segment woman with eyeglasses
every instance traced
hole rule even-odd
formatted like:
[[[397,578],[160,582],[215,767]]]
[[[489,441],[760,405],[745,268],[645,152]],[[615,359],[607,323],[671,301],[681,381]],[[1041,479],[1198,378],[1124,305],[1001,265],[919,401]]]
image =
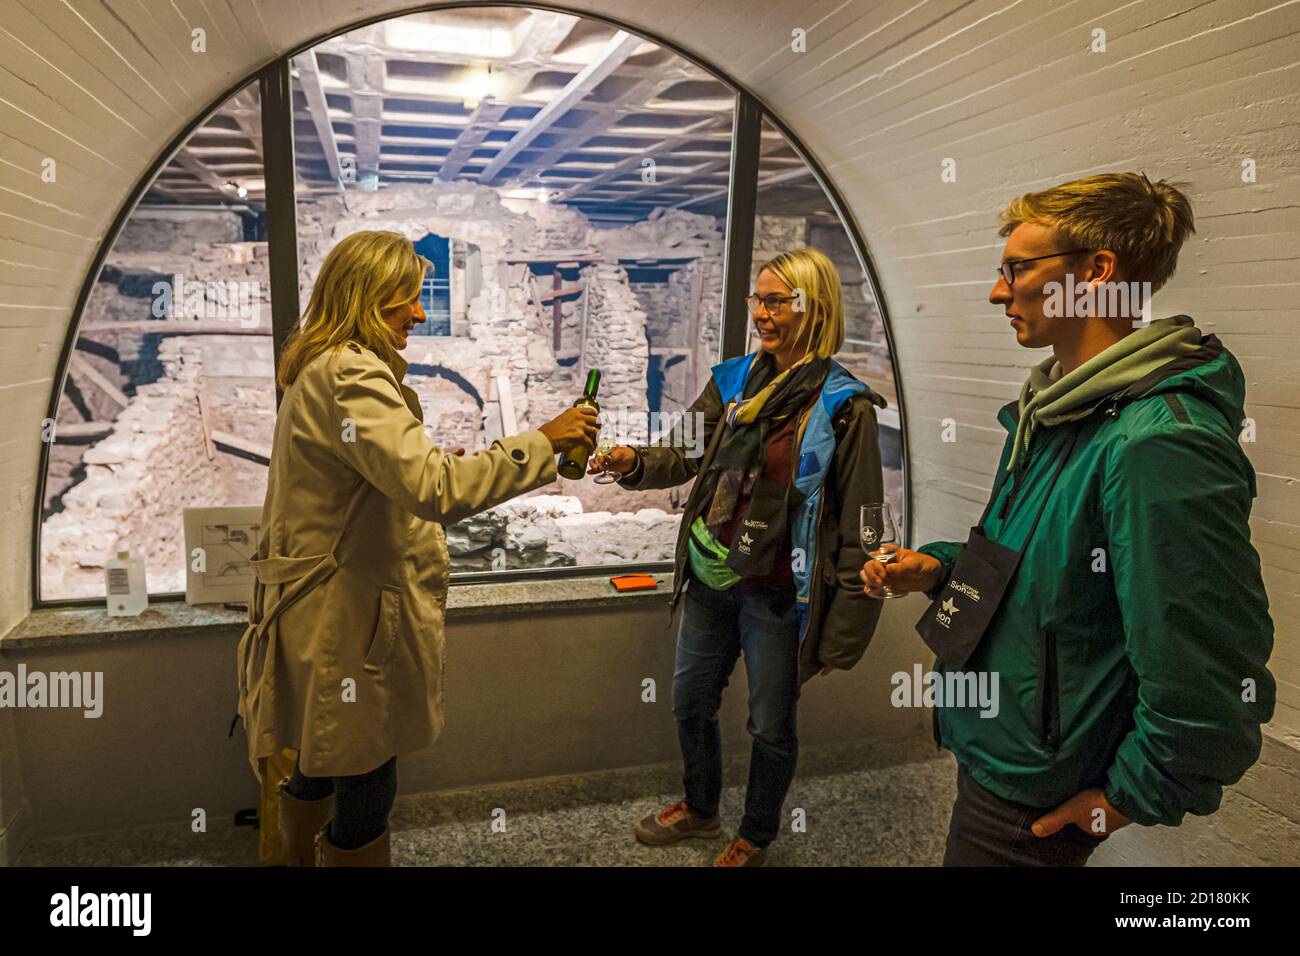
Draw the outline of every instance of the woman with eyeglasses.
[[[592,461],[591,472],[611,471],[629,490],[667,488],[695,479],[683,515],[677,544],[673,608],[684,593],[673,681],[673,706],[684,765],[684,797],[640,821],[634,832],[639,842],[658,846],[720,835],[719,803],[722,784],[722,750],[717,714],[735,662],[743,653],[749,689],[749,731],[753,739],[744,814],[736,836],[714,862],[720,866],[760,866],[781,825],[781,808],[796,769],[796,707],[802,683],[815,674],[854,666],[874,632],[882,603],[866,595],[857,574],[866,559],[859,538],[859,506],[883,500],[875,408],[886,402],[831,358],[845,340],[841,286],[834,264],[820,251],[801,247],[763,264],[748,302],[760,349],[714,367],[711,381],[686,413],[702,424],[706,451],[693,459],[684,448],[619,446]]]

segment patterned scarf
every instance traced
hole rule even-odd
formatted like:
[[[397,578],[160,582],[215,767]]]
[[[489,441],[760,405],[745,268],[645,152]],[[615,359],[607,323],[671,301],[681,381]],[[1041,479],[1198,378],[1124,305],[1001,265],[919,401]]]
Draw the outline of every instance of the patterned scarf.
[[[724,433],[710,468],[698,479],[711,482],[713,487],[706,490],[710,502],[704,524],[715,535],[734,517],[737,502],[746,479],[751,483],[762,472],[766,454],[766,439],[771,427],[800,412],[821,388],[829,369],[829,360],[809,354],[784,371],[772,377],[774,366],[771,356],[761,355],[755,359],[746,386],[746,392],[753,390],[752,394],[733,401],[726,409],[723,421]]]

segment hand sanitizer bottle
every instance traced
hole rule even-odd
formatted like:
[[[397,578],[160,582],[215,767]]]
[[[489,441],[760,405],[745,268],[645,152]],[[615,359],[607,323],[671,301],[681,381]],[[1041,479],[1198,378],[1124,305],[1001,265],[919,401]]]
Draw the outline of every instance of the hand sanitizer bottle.
[[[118,551],[116,557],[106,562],[107,612],[109,616],[137,616],[147,608],[148,600],[144,563],[143,559],[130,557],[129,551]]]

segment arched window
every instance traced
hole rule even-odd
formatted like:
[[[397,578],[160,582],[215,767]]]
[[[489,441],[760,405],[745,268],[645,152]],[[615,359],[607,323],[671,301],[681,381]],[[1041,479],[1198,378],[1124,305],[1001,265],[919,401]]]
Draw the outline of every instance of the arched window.
[[[892,402],[881,418],[888,487],[903,504],[900,433],[884,322],[860,244],[798,150],[745,93],[667,46],[593,18],[522,7],[476,7],[416,13],[372,23],[326,39],[277,66],[287,81],[282,113],[267,96],[266,129],[285,149],[268,149],[267,182],[295,183],[288,242],[265,206],[256,84],[222,105],[163,168],[110,251],[83,315],[49,461],[41,539],[40,599],[103,597],[103,562],[123,547],[147,558],[151,593],[183,590],[190,567],[181,524],[184,507],[259,507],[276,404],[272,370],[285,329],[270,327],[268,259],[291,263],[299,301],[277,284],[276,313],[292,316],[305,304],[325,253],[341,238],[360,229],[390,229],[406,235],[437,267],[422,296],[430,322],[409,339],[407,383],[420,395],[429,436],[444,447],[483,448],[501,434],[538,426],[575,400],[589,368],[601,368],[600,403],[619,440],[639,441],[667,428],[708,383],[711,366],[747,343],[746,280],[761,261],[791,245],[817,245],[837,262],[845,286],[849,337],[841,360]],[[616,567],[667,567],[688,488],[632,494],[614,486],[559,479],[555,484],[447,529],[454,575]],[[257,285],[258,323],[221,329],[186,309],[155,315],[152,281],[182,274],[184,283],[224,280],[235,269]],[[235,566],[239,545],[220,533]]]
[[[256,82],[229,98],[184,141],[141,196],[105,258],[82,311],[47,452],[37,576],[42,600],[104,597],[104,563],[120,550],[145,559],[148,588],[155,594],[185,589],[186,559],[181,523],[185,507],[259,504],[267,486],[265,462],[275,415],[260,108]]]

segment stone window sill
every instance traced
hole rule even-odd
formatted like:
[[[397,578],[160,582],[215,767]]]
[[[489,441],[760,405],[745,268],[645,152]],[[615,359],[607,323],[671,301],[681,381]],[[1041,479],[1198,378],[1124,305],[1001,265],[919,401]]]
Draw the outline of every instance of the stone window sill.
[[[104,607],[43,608],[35,610],[0,639],[0,654],[40,648],[52,648],[176,637],[210,633],[219,629],[243,629],[247,622],[247,612],[216,605],[191,606],[181,601],[157,601],[137,617],[109,618]],[[654,590],[617,593],[605,575],[586,575],[530,581],[453,585],[448,592],[447,617],[448,622],[490,614],[530,614],[539,612],[608,607],[631,602],[642,605],[660,603],[666,608],[673,585],[672,572],[652,574],[660,585]]]

